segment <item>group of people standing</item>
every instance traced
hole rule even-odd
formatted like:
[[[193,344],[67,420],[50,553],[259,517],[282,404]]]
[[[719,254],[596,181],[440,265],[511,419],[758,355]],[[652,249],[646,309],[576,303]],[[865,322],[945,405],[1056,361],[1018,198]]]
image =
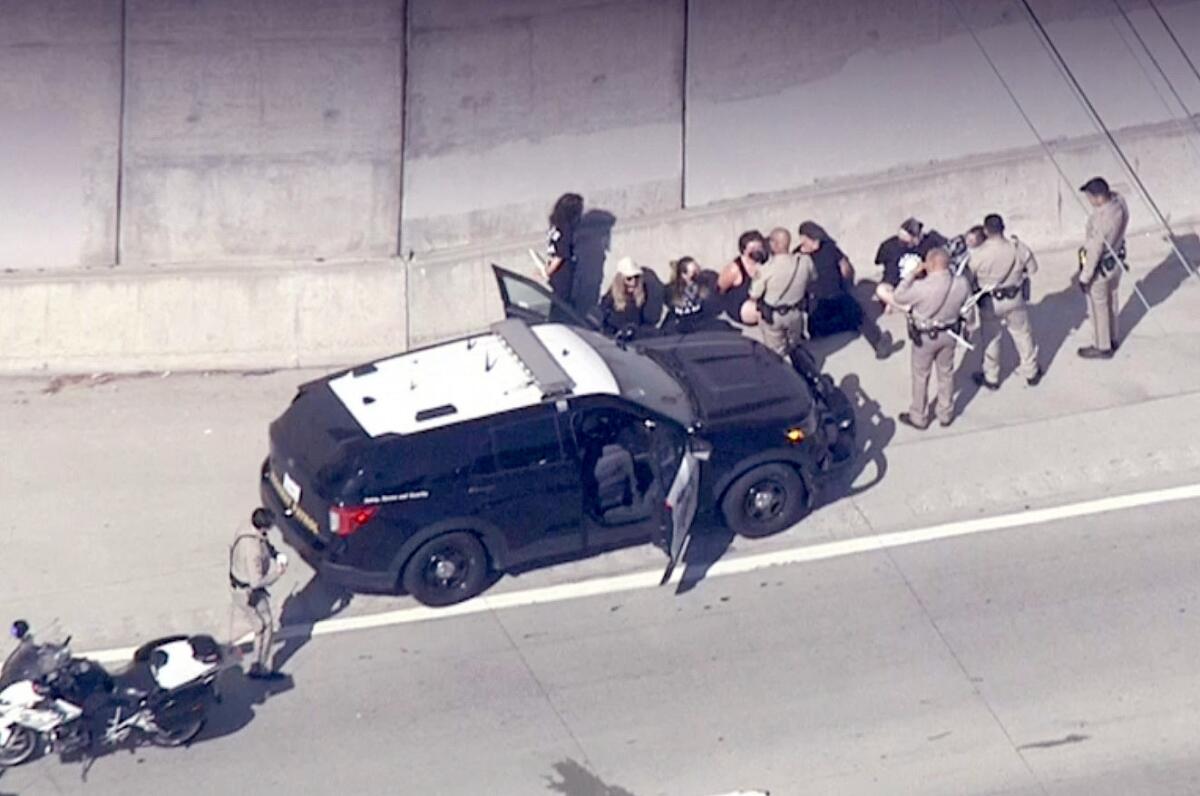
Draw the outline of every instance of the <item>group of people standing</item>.
[[[858,332],[881,360],[905,346],[879,327],[880,314],[891,310],[905,314],[912,354],[912,405],[898,420],[920,430],[931,424],[928,390],[931,375],[936,374],[937,396],[932,412],[943,427],[953,423],[953,376],[956,346],[974,331],[983,347],[983,366],[971,377],[982,389],[999,390],[1001,335],[1007,329],[1021,360],[1016,372],[1032,387],[1041,382],[1042,370],[1027,307],[1030,296],[1030,277],[1038,270],[1035,256],[1025,243],[1007,235],[1003,218],[994,212],[963,235],[967,256],[952,258],[949,239],[912,217],[878,247],[875,263],[882,267],[882,279],[868,299],[855,292],[855,268],[833,237],[818,223],[808,219],[797,226],[795,242],[789,229],[749,230],[737,237],[737,256],[716,272],[703,268],[694,257],[684,256],[671,263],[669,283],[662,285],[654,272],[623,256],[617,263],[613,280],[596,305],[594,297],[582,306],[571,282],[576,266],[571,237],[582,213],[583,199],[577,194],[565,194],[556,204],[550,219],[547,274],[553,292],[583,315],[592,314],[609,334],[623,336],[756,327],[760,341],[784,357],[803,341],[845,332]],[[1117,288],[1124,265],[1128,206],[1099,176],[1081,187],[1093,208],[1079,255],[1078,283],[1087,297],[1095,335],[1094,343],[1077,351],[1085,359],[1108,359],[1118,349]]]

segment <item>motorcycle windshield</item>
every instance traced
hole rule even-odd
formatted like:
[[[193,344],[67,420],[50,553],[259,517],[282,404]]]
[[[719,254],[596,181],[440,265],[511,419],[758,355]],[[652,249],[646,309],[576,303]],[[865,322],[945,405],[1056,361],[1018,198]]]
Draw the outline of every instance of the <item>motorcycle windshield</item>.
[[[54,671],[59,665],[59,649],[51,645],[40,645],[30,642],[22,642],[6,659],[0,670],[0,691],[12,684],[26,680],[36,680]]]

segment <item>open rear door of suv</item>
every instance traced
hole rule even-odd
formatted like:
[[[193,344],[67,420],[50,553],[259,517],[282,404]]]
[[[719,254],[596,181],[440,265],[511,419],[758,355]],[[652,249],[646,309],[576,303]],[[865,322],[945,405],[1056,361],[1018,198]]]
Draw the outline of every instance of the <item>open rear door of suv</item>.
[[[492,269],[497,281],[501,299],[504,305],[506,317],[520,319],[530,324],[543,323],[561,323],[595,331],[599,331],[599,325],[580,314],[574,307],[558,298],[546,286],[494,264]]]

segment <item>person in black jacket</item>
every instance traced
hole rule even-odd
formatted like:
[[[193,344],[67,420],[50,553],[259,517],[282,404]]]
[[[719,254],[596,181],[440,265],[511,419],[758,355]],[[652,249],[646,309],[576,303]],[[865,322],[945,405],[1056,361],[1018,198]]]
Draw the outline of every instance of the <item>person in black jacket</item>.
[[[719,318],[721,309],[715,297],[718,276],[715,272],[703,269],[693,257],[685,256],[671,263],[671,278],[666,288],[666,313],[662,325],[664,332],[675,334],[685,334],[697,331],[712,330],[733,330],[732,326]]]
[[[876,321],[865,312],[851,291],[854,285],[854,270],[848,258],[823,227],[812,221],[805,221],[798,227],[798,253],[806,254],[813,259],[814,275],[809,288],[810,303],[808,325],[809,336],[813,339],[848,331],[858,331],[874,349],[878,359],[884,359],[895,350],[891,337],[880,329]]]
[[[567,304],[571,302],[577,262],[575,247],[576,230],[582,217],[584,201],[581,195],[574,193],[566,193],[559,197],[554,206],[549,217],[549,228],[547,232],[546,265],[546,272],[551,289],[554,295]]]
[[[644,270],[629,257],[623,257],[618,263],[615,276],[609,289],[600,301],[602,326],[605,333],[612,336],[636,337],[657,326],[659,319],[654,312],[654,307],[658,307],[661,315],[661,303],[649,301]]]

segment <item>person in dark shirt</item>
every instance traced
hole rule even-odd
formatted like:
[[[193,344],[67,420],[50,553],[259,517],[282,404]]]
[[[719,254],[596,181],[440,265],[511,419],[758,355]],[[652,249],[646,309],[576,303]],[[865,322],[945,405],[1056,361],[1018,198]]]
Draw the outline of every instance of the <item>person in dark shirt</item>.
[[[943,246],[947,243],[947,239],[935,230],[925,230],[923,222],[910,217],[901,224],[897,234],[883,241],[878,248],[874,263],[883,267],[883,282],[895,287],[901,280],[900,261],[906,254],[916,254],[922,261],[930,249]]]
[[[752,326],[758,323],[758,313],[754,302],[749,299],[750,282],[761,267],[769,258],[766,241],[761,232],[755,229],[746,231],[739,236],[737,244],[739,256],[725,266],[720,272],[717,285],[721,303],[727,316],[736,323]]]
[[[564,302],[570,303],[577,262],[575,247],[575,233],[583,213],[584,200],[581,195],[574,193],[566,193],[558,198],[550,214],[546,253],[547,260],[546,271],[552,293]]]
[[[798,253],[807,254],[813,261],[815,276],[809,286],[810,307],[808,324],[809,336],[814,339],[847,331],[857,331],[874,348],[878,359],[884,359],[896,350],[890,336],[882,332],[874,319],[868,316],[853,294],[854,271],[849,259],[823,227],[812,221],[805,221],[798,227]]]
[[[732,329],[729,325],[718,318],[721,309],[713,297],[716,290],[717,273],[703,269],[693,257],[685,256],[671,263],[671,278],[666,290],[667,312],[662,325],[663,331],[674,334],[684,334],[696,331],[718,329]]]
[[[637,337],[656,327],[659,320],[653,313],[654,302],[648,301],[643,269],[629,257],[623,257],[618,263],[615,276],[610,288],[601,299],[600,306],[603,331],[610,336]]]

